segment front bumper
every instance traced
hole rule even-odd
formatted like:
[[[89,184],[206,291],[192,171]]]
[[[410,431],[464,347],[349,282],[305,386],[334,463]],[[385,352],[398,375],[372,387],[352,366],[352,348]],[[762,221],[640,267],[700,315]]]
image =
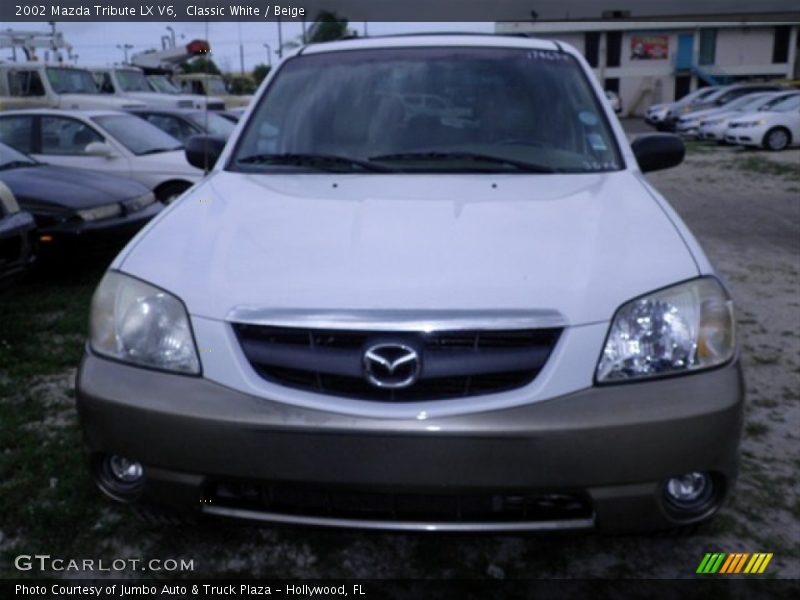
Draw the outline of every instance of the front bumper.
[[[161,202],[156,201],[142,209],[134,212],[126,213],[116,217],[94,221],[83,221],[79,219],[72,219],[60,222],[44,224],[39,228],[40,235],[46,235],[52,237],[54,242],[76,240],[88,237],[95,239],[102,238],[120,238],[133,235],[146,224],[165,207]]]
[[[738,127],[736,128],[728,128],[725,135],[725,139],[728,143],[750,146],[761,146],[767,130],[767,127]]]
[[[204,513],[292,523],[414,530],[523,530],[588,529],[638,531],[665,528],[707,518],[718,508],[690,519],[677,519],[663,506],[661,489],[665,478],[697,470],[713,473],[725,496],[736,478],[743,403],[743,385],[738,362],[708,372],[641,383],[599,387],[515,408],[424,420],[375,419],[295,407],[232,390],[203,378],[174,375],[128,366],[87,354],[83,359],[77,382],[77,404],[88,447],[93,456],[118,454],[143,463],[146,477],[140,499]],[[586,496],[592,510],[581,518],[505,521],[368,518],[337,513],[285,512],[209,502],[209,489],[219,489],[219,482],[274,483],[321,489],[445,495],[449,494],[555,492]]]

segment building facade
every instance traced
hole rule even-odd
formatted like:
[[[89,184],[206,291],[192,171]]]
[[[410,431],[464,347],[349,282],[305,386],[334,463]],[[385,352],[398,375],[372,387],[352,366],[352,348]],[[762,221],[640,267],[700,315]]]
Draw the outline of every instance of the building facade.
[[[562,41],[576,47],[586,57],[605,89],[618,93],[622,101],[623,115],[640,116],[650,104],[675,100],[701,86],[753,80],[800,80],[800,22],[699,21],[608,21],[544,22],[505,22],[496,24],[496,32],[504,34],[523,34]]]

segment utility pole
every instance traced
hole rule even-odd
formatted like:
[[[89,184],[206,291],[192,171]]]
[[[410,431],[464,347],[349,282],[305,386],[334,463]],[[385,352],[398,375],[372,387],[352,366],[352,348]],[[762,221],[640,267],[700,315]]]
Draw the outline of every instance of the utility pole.
[[[121,45],[117,43],[116,47],[124,52],[124,63],[122,64],[128,64],[128,51],[134,47],[132,44],[131,44],[126,43]]]
[[[282,28],[281,21],[280,17],[277,18],[278,36],[278,47],[276,51],[276,55],[277,55],[279,60],[282,59]]]
[[[264,46],[267,52],[268,66],[272,67],[271,49],[270,44],[266,43],[261,44]]]

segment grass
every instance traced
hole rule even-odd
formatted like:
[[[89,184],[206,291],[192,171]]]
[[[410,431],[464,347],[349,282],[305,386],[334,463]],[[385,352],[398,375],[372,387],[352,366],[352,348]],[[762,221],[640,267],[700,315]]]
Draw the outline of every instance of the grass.
[[[754,155],[744,158],[739,158],[726,165],[726,168],[756,173],[760,175],[766,175],[777,176],[796,181],[800,181],[800,168],[796,164],[779,162],[762,156]]]
[[[96,525],[100,511],[99,500],[84,465],[81,438],[70,399],[73,395],[70,380],[63,374],[79,364],[86,336],[90,298],[111,256],[75,257],[73,262],[64,261],[41,268],[0,295],[0,497],[1,527],[6,538],[22,537],[40,548],[46,546],[56,552],[74,552],[82,548],[90,549],[96,541],[97,532],[86,524]],[[54,423],[55,416],[64,418]]]

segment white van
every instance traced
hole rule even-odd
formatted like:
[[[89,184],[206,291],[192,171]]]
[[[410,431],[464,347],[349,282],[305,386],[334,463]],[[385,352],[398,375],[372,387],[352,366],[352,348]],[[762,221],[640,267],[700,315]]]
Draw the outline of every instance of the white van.
[[[105,96],[99,93],[91,74],[88,70],[67,65],[27,62],[25,63],[0,63],[0,110],[36,108],[83,109],[119,109],[140,108],[144,106],[142,102],[130,99]]]
[[[91,68],[91,72],[100,93],[141,102],[152,108],[195,108],[195,100],[191,95],[155,92],[141,69],[129,66],[115,66]]]

